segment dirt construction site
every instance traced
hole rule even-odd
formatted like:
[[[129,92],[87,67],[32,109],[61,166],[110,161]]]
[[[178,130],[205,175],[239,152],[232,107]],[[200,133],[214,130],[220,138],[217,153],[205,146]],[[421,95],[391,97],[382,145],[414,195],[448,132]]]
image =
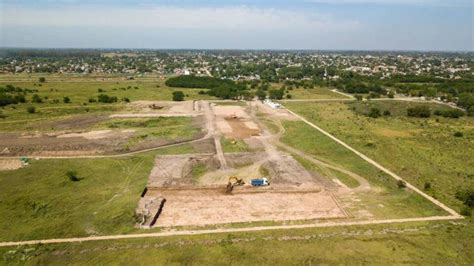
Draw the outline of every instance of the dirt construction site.
[[[222,224],[272,221],[281,222],[285,221],[345,218],[349,216],[335,195],[349,189],[342,185],[305,169],[289,152],[281,148],[279,138],[282,133],[271,133],[259,119],[257,114],[264,114],[266,118],[277,121],[296,119],[284,109],[274,109],[267,105],[257,101],[247,103],[243,105],[231,105],[200,101],[194,103],[194,115],[205,117],[203,126],[207,132],[204,137],[213,145],[213,149],[203,153],[157,156],[147,184],[138,204],[137,213],[140,218],[138,226],[142,228],[182,226],[200,226]],[[225,152],[221,139],[228,139],[230,143],[243,142],[249,147],[248,151],[240,152]],[[251,179],[268,178],[269,186],[251,186]],[[229,187],[234,180],[241,180],[240,184],[233,184],[229,192]]]

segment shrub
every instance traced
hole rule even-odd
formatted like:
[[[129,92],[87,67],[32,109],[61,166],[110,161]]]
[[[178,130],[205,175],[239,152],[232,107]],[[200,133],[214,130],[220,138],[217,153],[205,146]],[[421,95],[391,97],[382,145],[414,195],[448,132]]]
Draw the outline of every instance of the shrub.
[[[130,99],[126,97],[124,97],[123,96],[122,101],[129,103],[130,101]]]
[[[291,94],[287,94],[286,97],[287,99],[291,99],[292,97],[292,95]]]
[[[353,96],[357,99],[355,100],[362,101],[363,97],[362,95],[356,94]]]
[[[456,137],[463,137],[463,133],[458,131],[459,132],[455,132],[454,135]]]
[[[383,113],[384,116],[391,116],[391,112],[389,110],[385,110]]]
[[[368,114],[369,117],[373,118],[377,118],[381,116],[381,111],[377,108],[371,108]]]
[[[98,101],[94,98],[89,98],[88,102],[91,103],[96,102]]]
[[[36,111],[35,107],[31,106],[27,108],[27,112],[31,114],[35,113]]]
[[[70,179],[68,180],[75,182],[80,181],[80,180],[77,176],[77,172],[72,170],[70,170],[66,172],[66,176]]]
[[[46,81],[45,77],[40,77],[39,80],[40,84],[41,83],[47,82]]]
[[[98,102],[106,103],[110,103],[117,102],[117,97],[113,96],[112,97],[105,94],[100,94],[98,97]]]
[[[402,180],[398,180],[397,183],[397,187],[401,189],[406,187],[406,182]]]
[[[411,117],[415,117],[426,118],[430,117],[431,113],[431,111],[429,107],[428,106],[420,105],[418,106],[417,106],[410,108],[407,109],[407,116]]]
[[[431,189],[431,183],[429,182],[425,182],[424,185],[424,190],[428,190]]]
[[[71,101],[69,97],[64,97],[63,100],[64,103],[70,103]]]
[[[438,110],[434,111],[434,115],[441,116],[449,118],[458,118],[464,116],[465,114],[462,110],[456,109],[450,109],[448,110]]]
[[[175,101],[183,101],[185,96],[183,92],[181,91],[174,91],[172,94],[172,100]]]
[[[34,94],[32,98],[32,102],[35,103],[42,103],[42,99],[41,98],[38,94]]]
[[[464,205],[461,209],[460,214],[464,216],[471,216],[471,209],[469,207],[465,206]]]
[[[471,208],[474,207],[474,188],[468,188],[466,189],[458,190],[455,195],[455,197],[459,200],[463,202],[463,204]]]

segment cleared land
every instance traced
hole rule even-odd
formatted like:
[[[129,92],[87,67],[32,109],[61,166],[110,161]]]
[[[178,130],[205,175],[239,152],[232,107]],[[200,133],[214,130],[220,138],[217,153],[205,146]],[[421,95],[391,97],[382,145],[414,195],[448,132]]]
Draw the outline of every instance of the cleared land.
[[[159,233],[165,236],[158,239],[136,239],[64,244],[34,245],[30,248],[14,247],[0,248],[2,260],[8,263],[56,263],[71,261],[82,263],[116,261],[119,257],[130,261],[147,255],[140,263],[148,261],[167,263],[210,262],[228,263],[231,257],[238,263],[287,263],[376,262],[411,263],[449,261],[467,265],[472,259],[472,223],[470,219],[453,222],[421,222],[402,225],[390,225],[386,223],[447,218],[447,213],[413,191],[399,186],[395,180],[285,110],[273,109],[259,102],[226,102],[191,101],[176,103],[157,101],[135,101],[128,104],[97,104],[94,112],[64,107],[51,109],[52,120],[42,111],[36,114],[10,110],[2,134],[11,134],[11,141],[20,141],[22,134],[48,135],[66,143],[73,140],[105,142],[110,134],[130,134],[123,138],[131,149],[145,149],[183,140],[185,144],[119,157],[87,159],[30,159],[29,164],[15,170],[18,160],[2,159],[0,175],[0,217],[0,241],[99,236],[136,233]],[[458,209],[462,206],[452,193],[453,189],[469,182],[471,160],[456,149],[472,147],[472,118],[451,119],[430,117],[431,122],[403,116],[404,107],[395,102],[351,103],[338,102],[310,103],[286,103],[290,108],[358,149],[419,187],[425,183],[409,173],[416,171],[421,176],[438,177],[427,192]],[[375,120],[364,116],[372,104],[384,110],[389,108],[392,115]],[[444,173],[438,168],[428,170],[431,146],[437,152],[445,152],[436,163],[450,170]],[[236,187],[232,194],[224,194],[229,176],[241,177],[248,184]],[[272,185],[264,188],[252,188],[249,179],[267,176]],[[156,224],[151,228],[141,223],[157,213],[160,199],[166,199]],[[209,229],[214,235],[186,236],[169,236],[183,232],[191,233]],[[349,224],[366,226],[302,229],[303,227],[345,225]],[[463,131],[464,138],[448,139],[455,131]],[[79,180],[74,182],[67,174],[68,170],[76,172]],[[254,249],[265,249],[262,257],[256,258]],[[23,120],[27,126],[10,122]],[[118,140],[120,135],[113,135],[110,139]],[[282,230],[266,231],[276,226]],[[140,197],[146,185],[149,190]],[[30,119],[39,114],[39,120]],[[458,172],[457,178],[448,178]]]

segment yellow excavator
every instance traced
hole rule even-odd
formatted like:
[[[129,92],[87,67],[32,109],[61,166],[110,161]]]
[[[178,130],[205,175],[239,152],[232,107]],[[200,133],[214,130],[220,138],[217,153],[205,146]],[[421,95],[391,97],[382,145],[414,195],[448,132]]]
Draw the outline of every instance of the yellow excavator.
[[[226,193],[228,194],[232,193],[234,186],[241,186],[245,184],[245,183],[242,179],[235,176],[230,176],[228,182],[226,189]]]

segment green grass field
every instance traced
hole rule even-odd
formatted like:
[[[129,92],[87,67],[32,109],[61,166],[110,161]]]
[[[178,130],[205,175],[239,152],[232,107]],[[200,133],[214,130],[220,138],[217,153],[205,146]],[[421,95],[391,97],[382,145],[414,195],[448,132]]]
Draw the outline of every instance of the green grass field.
[[[32,160],[29,166],[17,170],[0,172],[0,200],[2,207],[0,211],[0,241],[5,241],[75,236],[82,236],[125,233],[136,230],[133,226],[135,224],[134,215],[137,202],[146,183],[156,155],[161,154],[174,154],[195,152],[190,145],[182,145],[178,147],[167,148],[130,157],[116,158],[82,159],[58,159]],[[66,175],[69,170],[76,171],[78,176],[81,180],[77,182],[70,181]]]
[[[405,178],[411,183],[422,189],[429,183],[432,188],[426,189],[427,193],[455,208],[460,209],[462,204],[453,196],[460,187],[469,187],[474,185],[473,179],[474,157],[470,156],[470,151],[474,150],[474,117],[463,117],[458,119],[438,117],[433,116],[427,119],[405,117],[405,109],[414,104],[403,102],[385,102],[362,103],[286,103],[287,107],[301,114],[316,124],[383,165]],[[382,110],[388,110],[394,115],[375,119],[360,114],[364,111],[375,105]],[[464,137],[454,137],[454,132],[463,132]],[[320,154],[326,158],[331,158],[331,154]],[[340,163],[342,159],[339,155],[337,159]],[[438,107],[432,105],[432,109]]]
[[[369,211],[373,216],[370,217],[379,219],[416,217],[442,215],[446,215],[446,213],[419,195],[409,190],[398,188],[396,181],[391,177],[382,172],[350,151],[330,139],[318,131],[301,121],[288,121],[283,124],[286,132],[281,140],[285,144],[289,145],[330,164],[343,168],[364,177],[370,184],[373,188],[370,192],[357,194],[360,201],[351,203],[347,209],[350,213],[357,213],[361,211]],[[309,169],[324,175],[326,170],[307,161],[299,159],[305,167]],[[354,187],[354,181],[347,176],[340,176],[340,174],[333,171],[334,176],[350,187]],[[351,198],[340,200],[348,203],[354,200]]]
[[[205,94],[199,94],[200,89],[176,89],[167,87],[162,79],[150,79],[124,80],[117,78],[107,79],[104,81],[94,79],[90,80],[80,76],[46,76],[47,83],[38,83],[35,74],[32,79],[25,75],[21,76],[11,75],[10,76],[0,75],[0,86],[4,86],[10,84],[16,87],[33,89],[39,91],[26,94],[27,103],[6,106],[0,109],[0,130],[5,131],[28,130],[36,129],[41,122],[66,118],[76,114],[104,113],[117,111],[125,109],[127,105],[122,99],[127,98],[131,101],[145,100],[156,101],[162,100],[169,101],[172,99],[172,91],[182,90],[186,96],[184,100],[216,99]],[[90,97],[96,99],[99,94],[104,94],[117,97],[119,102],[113,103],[105,103],[89,102]],[[31,100],[34,94],[38,94],[42,99],[43,103],[32,103]],[[27,107],[35,107],[36,112],[32,114],[27,112]],[[71,102],[67,104],[63,102],[63,97],[69,97]]]
[[[291,95],[291,99],[342,99],[349,98],[345,96],[331,91],[331,88],[327,87],[321,87],[317,86],[313,88],[312,89],[296,88],[290,90],[284,95],[289,94]],[[272,89],[278,89],[282,87],[284,85],[281,83],[272,83],[271,86]],[[287,99],[286,96],[285,99]]]
[[[399,264],[444,265],[448,264],[463,265],[471,265],[474,254],[472,247],[474,243],[474,230],[470,223],[432,222],[430,223],[419,223],[325,228],[269,231],[244,233],[136,239],[33,246],[0,248],[0,263],[10,265],[56,265],[127,264],[142,265],[149,264],[160,265],[167,264],[194,265],[198,264],[213,265],[259,265],[264,264],[287,265],[340,264],[360,265],[371,264]]]

